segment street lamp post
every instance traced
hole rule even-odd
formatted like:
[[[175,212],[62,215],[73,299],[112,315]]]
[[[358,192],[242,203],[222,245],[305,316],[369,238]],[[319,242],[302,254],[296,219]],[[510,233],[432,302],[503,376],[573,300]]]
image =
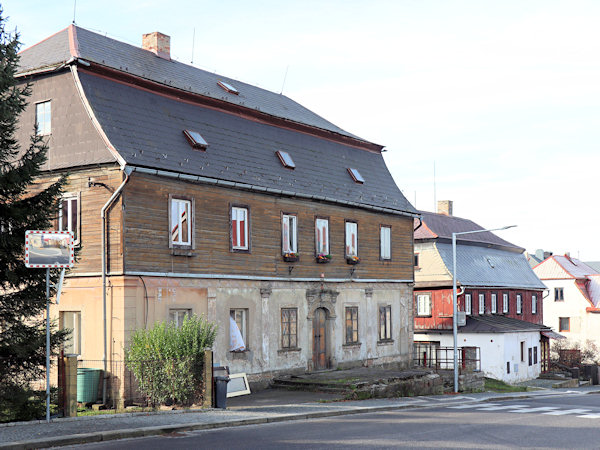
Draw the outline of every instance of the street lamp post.
[[[517,225],[512,225],[499,228],[479,230],[452,233],[453,272],[453,340],[454,362],[454,392],[458,394],[458,367],[457,324],[457,279],[456,274],[457,274],[456,251],[456,236],[461,235],[471,234],[504,230],[515,227]]]

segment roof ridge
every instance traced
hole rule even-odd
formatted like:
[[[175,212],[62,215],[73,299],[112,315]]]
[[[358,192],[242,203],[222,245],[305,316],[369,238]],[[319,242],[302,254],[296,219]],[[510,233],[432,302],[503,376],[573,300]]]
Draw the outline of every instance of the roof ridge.
[[[77,38],[77,27],[75,24],[71,24],[68,28],[69,36],[69,46],[70,52],[72,57],[76,58],[80,58],[79,45]]]

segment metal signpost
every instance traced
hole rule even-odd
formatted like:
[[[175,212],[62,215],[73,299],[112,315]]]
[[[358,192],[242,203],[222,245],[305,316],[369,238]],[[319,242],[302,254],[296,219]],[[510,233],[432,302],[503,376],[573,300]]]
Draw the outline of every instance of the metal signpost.
[[[64,278],[65,269],[73,267],[74,259],[73,232],[67,231],[56,231],[28,230],[25,234],[25,265],[29,268],[46,268],[46,421],[50,422],[50,290],[51,286],[57,287],[56,299],[56,303],[59,303],[60,295]],[[50,282],[50,268],[62,268],[59,282],[57,286]]]
[[[457,279],[456,275],[457,273],[456,250],[456,236],[462,235],[496,231],[509,229],[510,228],[516,227],[516,225],[511,225],[499,228],[479,230],[452,233],[452,243],[453,265],[453,271],[452,275],[453,281],[453,339],[454,361],[454,392],[458,394],[458,351],[457,340],[458,342],[457,333]]]

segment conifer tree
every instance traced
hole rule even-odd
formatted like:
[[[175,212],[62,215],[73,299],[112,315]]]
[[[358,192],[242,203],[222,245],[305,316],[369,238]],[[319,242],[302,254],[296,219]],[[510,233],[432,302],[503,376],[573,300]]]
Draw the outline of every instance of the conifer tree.
[[[44,316],[46,301],[46,269],[26,269],[24,262],[25,230],[49,229],[58,208],[59,199],[66,181],[65,176],[44,183],[40,182],[41,169],[47,158],[47,147],[41,136],[37,136],[33,126],[30,142],[17,142],[15,134],[18,127],[29,128],[32,124],[19,123],[19,117],[27,105],[27,98],[31,93],[31,86],[16,78],[19,58],[18,51],[20,45],[17,32],[8,32],[3,10],[0,6],[0,421],[26,420],[43,412],[44,394],[38,401],[32,400],[31,381],[44,380],[45,358],[45,327]],[[54,351],[64,337],[64,333],[53,330],[51,342]],[[51,279],[56,282],[59,271],[51,271]]]

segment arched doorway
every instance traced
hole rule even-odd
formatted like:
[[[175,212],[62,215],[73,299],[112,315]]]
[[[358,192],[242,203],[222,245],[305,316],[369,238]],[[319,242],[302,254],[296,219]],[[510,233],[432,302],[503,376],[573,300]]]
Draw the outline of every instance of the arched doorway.
[[[313,364],[314,370],[321,370],[329,368],[329,356],[327,350],[328,346],[327,317],[327,310],[324,308],[317,308],[314,313],[313,322]]]

